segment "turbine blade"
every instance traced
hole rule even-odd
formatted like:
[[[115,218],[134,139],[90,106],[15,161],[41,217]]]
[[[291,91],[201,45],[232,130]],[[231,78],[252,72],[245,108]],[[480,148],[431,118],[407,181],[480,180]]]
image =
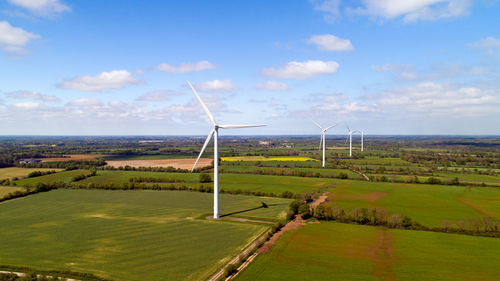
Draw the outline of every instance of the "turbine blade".
[[[320,139],[319,150],[321,150],[322,143],[323,139],[323,134],[322,134]]]
[[[192,85],[188,80],[187,82],[196,96],[198,100],[202,106],[204,110],[208,116],[210,120],[213,124],[214,125],[216,125],[216,123],[211,113],[208,108],[202,100],[200,96],[198,95],[196,91]]]
[[[202,155],[204,151],[211,139],[215,131],[215,129],[213,129],[209,134],[207,137],[205,142],[197,159],[191,171],[193,171],[195,168]]]
[[[336,126],[338,124],[333,124],[335,125],[332,125],[324,129],[323,131],[325,131],[325,132],[331,128]]]
[[[348,131],[350,132],[350,129],[348,125],[346,124],[348,123],[345,124]]]
[[[346,145],[349,139],[349,134],[346,138],[344,145],[345,144]]]
[[[264,124],[254,125],[234,125],[230,124],[232,125],[218,125],[219,128],[225,129],[229,129],[246,128],[255,127],[259,127],[268,126]]]
[[[324,129],[318,124],[318,123],[311,119],[310,119],[316,126],[322,130]]]

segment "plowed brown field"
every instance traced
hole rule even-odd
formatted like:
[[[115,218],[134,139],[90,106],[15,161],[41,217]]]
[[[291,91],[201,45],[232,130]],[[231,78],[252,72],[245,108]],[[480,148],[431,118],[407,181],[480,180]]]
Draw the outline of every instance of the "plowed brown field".
[[[196,159],[192,158],[186,159],[166,159],[144,160],[134,160],[112,161],[106,161],[108,165],[116,168],[121,166],[123,167],[127,165],[133,167],[171,167],[183,169],[191,169],[195,163]],[[211,165],[213,160],[209,158],[201,158],[197,164],[197,168],[203,167]]]

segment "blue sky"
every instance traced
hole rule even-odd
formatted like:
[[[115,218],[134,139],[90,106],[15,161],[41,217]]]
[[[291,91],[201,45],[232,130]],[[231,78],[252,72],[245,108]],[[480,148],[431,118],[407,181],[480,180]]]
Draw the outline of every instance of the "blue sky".
[[[235,130],[223,134],[312,134],[319,133],[309,117],[325,126],[340,123],[330,134],[346,134],[345,123],[368,134],[500,134],[500,5],[497,1],[445,0],[275,1],[100,1],[35,0],[0,0],[0,134],[81,135],[200,135],[210,132],[210,124],[186,83],[186,79],[193,83],[219,123],[264,123],[270,125],[263,128]]]

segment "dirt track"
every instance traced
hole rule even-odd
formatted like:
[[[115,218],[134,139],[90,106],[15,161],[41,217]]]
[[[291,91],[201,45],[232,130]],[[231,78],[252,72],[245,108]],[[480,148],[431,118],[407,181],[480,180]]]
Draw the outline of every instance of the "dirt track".
[[[129,166],[137,168],[140,167],[171,167],[183,169],[191,169],[197,159],[189,158],[187,159],[166,159],[144,160],[134,160],[112,161],[106,161],[108,165],[116,168],[121,166],[123,167],[128,165]],[[201,158],[197,164],[197,168],[208,166],[212,165],[212,159],[208,158]]]

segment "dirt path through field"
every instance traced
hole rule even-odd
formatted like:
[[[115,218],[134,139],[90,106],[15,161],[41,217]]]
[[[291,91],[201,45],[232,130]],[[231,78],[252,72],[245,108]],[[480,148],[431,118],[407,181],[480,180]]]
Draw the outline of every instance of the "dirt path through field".
[[[382,229],[378,231],[376,243],[373,248],[371,255],[371,260],[375,263],[375,267],[373,273],[379,280],[390,281],[397,279],[392,270],[392,266],[394,261],[392,250],[393,237],[389,229]]]
[[[260,254],[268,252],[276,243],[281,236],[288,231],[299,228],[305,225],[309,224],[320,223],[318,222],[307,222],[299,215],[297,215],[294,220],[290,221],[277,232],[266,241],[256,252],[251,255],[237,268],[236,273],[232,275],[225,279],[225,281],[229,281],[234,279],[241,272]],[[310,203],[310,207],[314,208],[328,200],[328,193],[324,193],[317,199]],[[208,280],[218,280],[214,278],[215,274],[214,276]],[[223,274],[216,274],[220,278]],[[238,260],[233,259],[235,264]],[[220,272],[224,273],[224,268]],[[240,255],[236,257],[239,258]]]
[[[328,201],[329,199],[329,192],[326,192],[318,197],[318,199],[314,200],[311,204],[310,202],[310,206],[313,210],[318,206]]]

